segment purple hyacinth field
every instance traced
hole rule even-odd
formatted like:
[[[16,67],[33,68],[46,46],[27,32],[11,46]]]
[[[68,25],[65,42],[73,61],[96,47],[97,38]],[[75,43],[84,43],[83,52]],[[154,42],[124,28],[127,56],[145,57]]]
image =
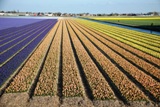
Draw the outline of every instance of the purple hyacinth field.
[[[41,42],[42,42],[46,35],[56,23],[57,21],[57,19],[35,19],[11,18],[0,18],[0,87],[2,86],[4,82],[8,80],[13,73],[20,68],[27,59]]]
[[[8,28],[9,29],[17,27],[23,26],[37,22],[44,20],[45,19],[39,19],[25,18],[5,18],[1,17],[0,20],[0,30],[7,29]]]

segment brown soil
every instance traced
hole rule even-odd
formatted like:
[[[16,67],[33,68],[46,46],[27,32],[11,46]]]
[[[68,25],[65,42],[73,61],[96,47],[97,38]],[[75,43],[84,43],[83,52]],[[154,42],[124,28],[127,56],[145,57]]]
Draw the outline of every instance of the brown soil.
[[[85,99],[81,97],[63,98],[59,100],[59,98],[58,97],[50,96],[36,96],[30,99],[27,93],[13,93],[11,94],[3,94],[3,95],[0,99],[0,107],[160,107],[157,105],[153,105],[152,103],[148,103],[144,101],[134,101],[130,102],[129,101],[130,105],[125,105],[121,102],[117,100],[99,100],[91,101],[87,99]]]

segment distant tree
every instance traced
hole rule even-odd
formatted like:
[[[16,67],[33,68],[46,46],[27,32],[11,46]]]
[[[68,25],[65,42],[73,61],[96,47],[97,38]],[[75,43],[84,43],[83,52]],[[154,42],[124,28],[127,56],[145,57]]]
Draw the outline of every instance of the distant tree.
[[[112,16],[118,16],[120,14],[116,13],[113,13]]]
[[[86,13],[86,16],[90,15],[88,14],[90,13]]]
[[[145,15],[152,15],[154,13],[151,12],[149,12]]]
[[[15,10],[11,12],[13,13],[18,13],[15,11]]]
[[[42,14],[39,12],[38,11],[37,16],[40,16]]]
[[[102,16],[107,16],[107,14],[103,13]]]
[[[159,15],[158,12],[153,12],[154,17],[155,16],[158,16]]]
[[[4,13],[4,11],[0,11],[0,13]]]
[[[128,16],[135,16],[137,15],[133,13],[129,13],[129,14],[126,15]]]
[[[45,13],[41,12],[41,16],[44,16],[44,14]]]
[[[57,16],[61,16],[61,14],[63,13],[59,12],[58,11]]]
[[[67,13],[63,13],[62,16],[66,16],[65,17],[69,15]]]
[[[97,16],[102,16],[102,14],[97,14]]]
[[[52,14],[55,16],[61,16],[61,13],[59,12],[57,12]]]
[[[48,14],[52,14],[52,12],[48,12]]]

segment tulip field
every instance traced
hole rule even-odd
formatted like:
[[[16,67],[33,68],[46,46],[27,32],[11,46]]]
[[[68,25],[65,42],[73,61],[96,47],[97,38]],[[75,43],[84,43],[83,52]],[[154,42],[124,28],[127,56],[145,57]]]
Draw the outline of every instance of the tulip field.
[[[146,26],[144,25],[148,26],[146,25],[150,26],[152,22],[153,24],[153,26],[160,25],[160,17],[156,16],[158,17],[154,16],[150,17],[135,17],[137,16],[133,17],[135,16],[131,16],[129,17],[91,17],[91,19],[99,20],[112,22],[126,24],[126,25],[137,26]]]
[[[47,104],[49,106],[68,106],[66,107],[75,106],[84,106],[82,107],[91,106],[99,107],[108,106],[126,106],[156,107],[160,106],[160,36],[140,32],[112,26],[77,18],[61,18],[57,19],[45,19],[37,20],[33,19],[30,23],[28,20],[23,21],[22,25],[15,24],[8,28],[1,26],[0,29],[0,106],[25,106],[36,107]]]
[[[120,17],[113,17],[109,16],[111,17],[85,17],[87,18],[98,21],[113,23],[127,26],[141,28],[150,30],[159,31],[160,31],[160,18],[159,16],[155,17],[157,16],[145,17],[132,16],[128,17],[130,16],[127,17],[123,16],[125,17],[118,16]]]

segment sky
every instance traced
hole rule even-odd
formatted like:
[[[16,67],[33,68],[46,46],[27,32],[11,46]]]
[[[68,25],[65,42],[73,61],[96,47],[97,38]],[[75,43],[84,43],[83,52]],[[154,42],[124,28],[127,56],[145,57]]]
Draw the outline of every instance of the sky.
[[[151,12],[155,11],[160,12],[160,0],[0,0],[0,10],[7,11],[13,11],[11,10],[26,12],[52,12],[71,13],[108,13],[106,14],[113,13],[142,13]]]

